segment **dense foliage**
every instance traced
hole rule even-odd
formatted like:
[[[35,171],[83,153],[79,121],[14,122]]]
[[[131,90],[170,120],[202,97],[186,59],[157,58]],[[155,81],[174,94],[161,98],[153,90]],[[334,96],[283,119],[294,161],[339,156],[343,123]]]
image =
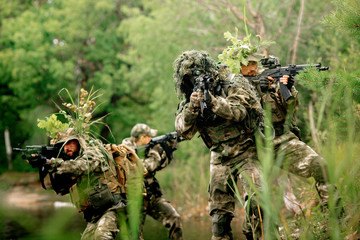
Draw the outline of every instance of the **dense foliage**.
[[[159,134],[174,131],[174,122],[178,102],[172,77],[174,60],[184,51],[194,49],[208,51],[215,58],[230,44],[227,40],[231,38],[229,34],[224,38],[224,32],[233,33],[238,28],[238,38],[242,39],[250,34],[277,43],[266,49],[269,53],[279,57],[283,65],[294,63],[300,64],[321,62],[331,70],[325,73],[310,71],[297,77],[296,87],[300,92],[301,107],[297,114],[303,139],[327,157],[336,171],[331,180],[335,182],[347,169],[343,155],[353,159],[353,151],[359,139],[360,99],[360,39],[359,0],[335,0],[329,4],[321,0],[304,1],[286,0],[281,1],[241,0],[185,0],[181,1],[171,0],[20,0],[14,1],[0,0],[0,134],[9,129],[12,146],[50,143],[45,131],[37,127],[37,119],[42,119],[59,110],[55,107],[63,102],[58,93],[65,88],[74,96],[79,95],[81,88],[99,90],[97,118],[109,114],[104,120],[105,126],[92,130],[109,141],[118,143],[129,134],[132,126],[141,121],[159,130]],[[160,174],[165,189],[172,189],[169,196],[190,203],[194,199],[188,192],[196,192],[205,200],[208,177],[208,151],[198,137],[189,142],[182,142],[175,154],[176,162],[165,172]],[[7,170],[4,137],[0,137],[0,173]],[[344,180],[348,185],[342,189],[350,197],[359,187]],[[15,162],[14,170],[31,170],[18,158]],[[358,198],[353,196],[352,200],[355,204]],[[357,174],[351,174],[352,178],[358,178]],[[110,126],[112,135],[108,129],[106,125]],[[343,149],[348,149],[342,156]],[[185,175],[188,181],[183,181]]]

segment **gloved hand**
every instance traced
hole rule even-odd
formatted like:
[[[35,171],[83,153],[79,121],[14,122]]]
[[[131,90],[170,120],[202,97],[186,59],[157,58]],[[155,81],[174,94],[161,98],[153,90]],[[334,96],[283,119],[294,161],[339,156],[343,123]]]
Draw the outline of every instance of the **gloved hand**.
[[[172,154],[175,149],[172,148],[172,146],[170,146],[169,142],[165,142],[161,143],[161,146],[165,153],[167,158],[170,160],[173,158],[173,154]]]
[[[37,168],[42,166],[48,163],[47,158],[41,155],[38,155],[32,154],[31,158],[29,159],[31,160],[27,160],[29,164],[30,164],[32,168]]]
[[[287,85],[288,89],[291,89],[294,84],[294,82],[295,82],[293,77],[291,75],[288,79],[288,84]]]
[[[261,77],[259,80],[261,91],[265,93],[266,92],[269,90],[269,87],[271,83],[269,78],[268,80],[268,77]]]
[[[172,140],[168,141],[168,145],[172,150],[173,151],[177,150],[178,145],[178,141],[175,139],[170,139]]]

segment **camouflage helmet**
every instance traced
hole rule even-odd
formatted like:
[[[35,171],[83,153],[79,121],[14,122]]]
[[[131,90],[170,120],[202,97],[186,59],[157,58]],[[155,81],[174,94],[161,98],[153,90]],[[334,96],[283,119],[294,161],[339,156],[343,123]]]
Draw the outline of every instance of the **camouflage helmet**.
[[[218,77],[218,68],[217,63],[213,60],[208,52],[204,51],[190,50],[191,51],[186,51],[181,54],[174,62],[173,66],[174,68],[174,72],[173,76],[178,97],[185,93],[184,84],[184,77],[187,75],[191,75],[193,69],[198,69],[205,72],[213,77],[216,81]]]
[[[72,140],[77,140],[81,148],[83,148],[86,146],[86,142],[84,138],[77,135],[74,129],[75,128],[69,128],[64,132],[59,132],[57,136],[58,137],[53,138],[50,142],[52,145],[57,146],[60,148],[61,148],[68,142]]]
[[[142,136],[149,136],[153,137],[156,136],[157,132],[157,130],[156,129],[152,129],[147,125],[142,123],[138,123],[132,128],[131,133],[131,137],[137,139]]]
[[[247,58],[248,62],[252,61],[256,62],[260,62],[260,61],[263,57],[263,55],[255,52],[256,53],[252,53],[247,56]]]

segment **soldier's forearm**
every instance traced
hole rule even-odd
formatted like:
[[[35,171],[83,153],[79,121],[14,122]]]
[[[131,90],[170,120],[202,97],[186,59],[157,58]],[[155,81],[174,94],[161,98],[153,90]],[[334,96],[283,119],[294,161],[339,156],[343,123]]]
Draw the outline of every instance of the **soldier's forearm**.
[[[185,138],[186,139],[190,139],[194,136],[197,131],[196,126],[196,119],[197,115],[194,116],[189,110],[185,110],[176,117],[175,126],[176,131],[180,134],[180,136]],[[185,112],[188,111],[187,113]]]
[[[52,170],[50,170],[59,174],[70,174],[75,177],[80,176],[89,172],[94,172],[92,171],[99,170],[100,172],[100,163],[96,161],[86,160],[76,159],[78,160],[71,160],[65,161],[61,159],[53,159],[55,158],[51,159],[51,164]]]

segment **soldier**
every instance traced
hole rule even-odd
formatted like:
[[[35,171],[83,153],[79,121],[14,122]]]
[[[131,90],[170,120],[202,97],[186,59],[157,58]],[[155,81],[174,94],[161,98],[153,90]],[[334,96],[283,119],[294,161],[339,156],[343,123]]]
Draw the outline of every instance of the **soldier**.
[[[300,131],[296,124],[295,114],[299,106],[298,93],[294,86],[294,78],[288,75],[285,75],[278,80],[282,83],[291,91],[292,97],[285,101],[281,94],[279,82],[275,81],[272,77],[262,77],[254,81],[250,81],[254,86],[258,94],[261,98],[261,102],[263,106],[268,105],[271,110],[272,122],[274,130],[274,139],[273,141],[275,156],[283,156],[282,166],[286,166],[287,170],[291,173],[305,178],[314,177],[316,189],[320,198],[320,203],[324,210],[328,206],[330,186],[327,173],[327,162],[309,146],[300,140]],[[261,41],[259,46],[252,46],[246,39],[237,43],[240,49],[251,49],[251,52],[242,51],[237,55],[238,59],[243,59],[240,62],[240,73],[245,77],[252,77],[260,74],[264,69],[260,61],[263,57],[259,52],[261,48]],[[344,214],[344,210],[340,205],[340,197],[336,196],[337,192],[334,185],[335,197],[337,200],[337,213],[340,217]],[[280,64],[278,58],[272,57],[274,64]],[[221,56],[226,56],[226,48]]]
[[[252,173],[259,176],[260,171],[252,172],[258,165],[255,142],[255,132],[263,125],[263,110],[259,100],[253,88],[246,79],[238,75],[236,76],[220,66],[213,60],[207,52],[194,50],[184,52],[174,61],[174,78],[177,92],[179,97],[184,96],[184,100],[179,104],[175,124],[176,131],[184,138],[190,140],[198,131],[206,146],[211,150],[209,196],[209,208],[212,219],[212,239],[232,239],[231,222],[234,215],[235,202],[234,193],[230,186],[233,186],[232,177],[236,182],[239,175],[245,171],[250,177]],[[254,203],[250,205],[255,215],[259,217],[258,209]],[[254,185],[260,188],[260,181],[255,181]],[[198,89],[193,92],[193,88]],[[254,226],[259,226],[255,222]]]
[[[282,97],[279,85],[272,77],[260,78],[258,82],[252,82],[256,87],[261,98],[263,105],[268,104],[271,108],[273,126],[275,131],[274,144],[275,155],[284,156],[282,165],[287,166],[290,173],[306,178],[313,177],[315,180],[315,186],[320,198],[320,204],[324,207],[328,206],[330,184],[328,183],[327,166],[326,161],[309,146],[300,139],[300,131],[296,124],[295,117],[295,113],[299,106],[298,93],[295,88],[293,78],[285,74],[280,80],[292,92],[292,97],[285,101]],[[250,63],[246,66],[241,64],[241,73],[245,76],[253,76],[259,74],[257,69],[260,59],[258,54],[253,54],[248,56]],[[343,214],[343,209],[339,208],[338,214]],[[336,196],[339,205],[340,198]],[[334,185],[335,193],[337,188]]]
[[[79,106],[64,103],[71,111],[75,111],[77,116],[84,116],[78,119],[74,115],[61,111],[70,123],[64,124],[54,118],[47,118],[47,123],[43,119],[39,127],[45,126],[49,136],[53,136],[51,142],[59,151],[59,156],[48,159],[40,156],[38,161],[31,161],[36,167],[43,166],[48,171],[54,192],[64,195],[70,193],[71,199],[74,204],[80,212],[83,212],[85,219],[88,223],[86,228],[82,235],[81,239],[114,239],[119,231],[119,214],[125,215],[126,210],[128,189],[135,188],[142,192],[142,176],[146,172],[140,160],[132,149],[124,145],[117,145],[111,144],[105,145],[100,141],[92,137],[89,133],[89,126],[94,123],[90,121],[95,102],[89,100],[87,91],[81,89],[81,96]],[[66,131],[58,126],[64,126],[69,127]],[[91,92],[89,95],[94,96]]]
[[[145,147],[157,133],[157,130],[151,128],[145,124],[139,123],[134,126],[131,131],[131,137],[123,140],[122,144],[126,145],[134,150],[143,148],[145,152],[144,158],[142,160],[147,172],[144,180],[146,189],[146,196],[144,200],[144,206],[142,219],[142,223],[140,228],[142,232],[146,217],[146,215],[149,215],[156,220],[162,223],[165,227],[169,229],[169,239],[183,239],[182,232],[182,225],[180,216],[172,205],[162,197],[161,189],[158,181],[155,177],[156,172],[164,168],[172,161],[172,157],[166,155],[166,153],[161,146],[155,146],[147,150]],[[169,145],[170,151],[174,151],[177,146],[177,141],[175,141]]]
[[[135,174],[136,164],[141,165],[134,151],[123,145],[109,145],[105,146],[101,143],[89,145],[86,141],[83,136],[76,135],[74,129],[69,128],[59,141],[55,141],[56,145],[60,145],[63,149],[62,158],[52,158],[46,161],[54,190],[62,195],[70,192],[71,198],[73,202],[80,212],[83,212],[85,219],[88,223],[81,239],[114,239],[119,231],[118,220],[118,210],[125,211],[127,200],[127,185],[125,182],[126,177],[131,178],[131,173]],[[66,179],[72,179],[67,182]]]

